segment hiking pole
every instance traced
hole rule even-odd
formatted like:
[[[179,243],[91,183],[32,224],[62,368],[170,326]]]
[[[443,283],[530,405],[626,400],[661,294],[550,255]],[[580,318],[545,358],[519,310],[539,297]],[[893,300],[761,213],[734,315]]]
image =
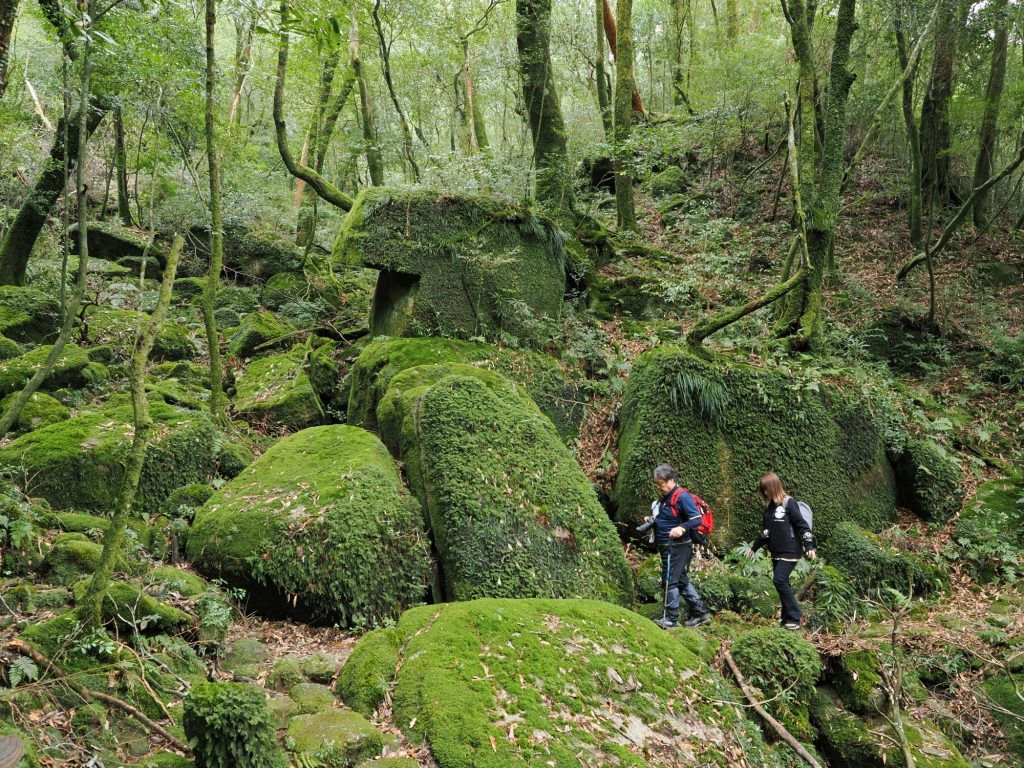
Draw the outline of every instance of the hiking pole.
[[[662,620],[667,622],[667,606],[671,569],[671,549],[669,549],[667,557],[666,567],[664,580],[665,586],[665,591],[663,603],[663,611]]]

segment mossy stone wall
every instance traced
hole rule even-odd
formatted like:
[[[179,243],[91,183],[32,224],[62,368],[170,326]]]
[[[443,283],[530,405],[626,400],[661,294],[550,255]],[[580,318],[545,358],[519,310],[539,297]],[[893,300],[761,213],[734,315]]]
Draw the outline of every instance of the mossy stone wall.
[[[841,520],[852,520],[875,531],[895,520],[896,492],[894,473],[886,455],[882,431],[868,405],[857,395],[823,383],[811,390],[789,376],[740,364],[705,361],[679,348],[660,346],[642,355],[632,369],[620,415],[620,468],[614,492],[618,520],[635,525],[647,512],[655,491],[650,478],[654,467],[665,461],[678,470],[681,484],[700,494],[716,512],[715,542],[726,547],[754,537],[760,528],[763,505],[758,493],[759,478],[768,471],[777,471],[789,493],[813,506],[815,534],[826,540]]]
[[[423,531],[420,505],[403,487],[394,460],[376,437],[357,427],[335,425],[307,429],[281,440],[213,496],[197,512],[188,539],[188,556],[202,573],[244,586],[263,585],[271,591],[264,609],[282,609],[286,602],[297,614],[326,619],[344,626],[376,624],[423,599],[429,571],[428,545]]]

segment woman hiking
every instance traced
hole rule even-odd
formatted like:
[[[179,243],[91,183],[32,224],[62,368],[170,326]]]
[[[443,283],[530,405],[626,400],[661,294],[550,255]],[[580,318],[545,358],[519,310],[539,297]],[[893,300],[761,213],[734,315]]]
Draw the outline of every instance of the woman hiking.
[[[769,473],[761,478],[759,485],[760,493],[766,504],[763,514],[763,523],[760,535],[748,551],[748,556],[752,558],[757,550],[766,545],[773,561],[773,582],[781,601],[781,624],[786,630],[800,630],[801,610],[790,583],[791,574],[804,552],[810,560],[816,557],[812,532],[795,499],[787,495],[777,474]]]

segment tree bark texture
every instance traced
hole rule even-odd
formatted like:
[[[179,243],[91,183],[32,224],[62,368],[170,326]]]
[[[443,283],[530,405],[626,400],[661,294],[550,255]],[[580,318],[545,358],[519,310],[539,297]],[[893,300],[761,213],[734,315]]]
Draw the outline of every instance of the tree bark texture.
[[[118,205],[118,215],[123,225],[127,227],[134,225],[129,204],[127,174],[127,165],[125,147],[124,125],[121,105],[117,103],[113,109],[114,127],[114,165],[116,174]]]
[[[986,91],[984,110],[979,133],[979,147],[974,171],[972,188],[980,188],[991,175],[998,123],[998,116],[1006,73],[1009,21],[1007,0],[993,0],[989,7],[996,18],[990,70]],[[987,225],[989,193],[987,189],[975,198],[973,210],[973,220],[976,227],[982,227]]]
[[[254,7],[245,19],[237,18],[235,22],[236,35],[235,56],[235,69],[231,93],[228,120],[229,125],[237,125],[240,121],[241,107],[241,96],[245,82],[251,69],[252,45],[256,26],[258,9]]]
[[[613,58],[618,59],[618,46],[617,42],[618,34],[617,25],[614,13],[611,9],[609,0],[602,0],[603,6],[603,18],[606,37],[609,47],[609,51]],[[648,113],[645,107],[634,80],[632,91],[632,102],[634,111],[646,117]]]
[[[902,110],[910,157],[910,163],[908,173],[908,226],[911,243],[916,248],[920,248],[922,244],[922,157],[919,132],[915,113],[914,98],[914,78],[905,78],[902,84]],[[902,68],[906,69],[908,62],[905,36],[900,15],[896,13],[895,32],[899,61]]]
[[[517,45],[524,100],[533,147],[533,164],[536,170],[536,200],[557,211],[570,211],[574,205],[568,162],[565,126],[554,81],[550,55],[551,0],[516,0],[516,17]]]
[[[0,0],[0,98],[2,98],[8,86],[10,66],[10,47],[19,4],[19,0]]]
[[[603,13],[603,0],[595,0],[596,41],[595,56],[595,79],[597,99],[605,138],[610,144],[613,140],[614,122],[613,117],[610,79],[606,70],[607,58],[605,46],[605,39]]]
[[[351,64],[356,80],[360,97],[361,122],[369,175],[373,186],[382,186],[384,182],[384,165],[379,143],[375,114],[371,96],[363,69],[359,46],[359,34],[358,23],[355,16],[354,5],[349,40],[349,49]]]
[[[615,101],[615,192],[618,225],[620,229],[635,229],[637,224],[632,179],[630,168],[631,153],[628,146],[634,109],[632,97],[634,77],[634,57],[631,20],[632,0],[617,0],[618,28],[617,53],[615,60],[616,68]]]
[[[956,56],[965,16],[964,0],[943,0],[938,19],[931,74],[922,106],[920,129],[922,156],[922,184],[925,201],[944,205],[953,199],[950,175],[950,144],[951,140],[950,107],[954,82]]]

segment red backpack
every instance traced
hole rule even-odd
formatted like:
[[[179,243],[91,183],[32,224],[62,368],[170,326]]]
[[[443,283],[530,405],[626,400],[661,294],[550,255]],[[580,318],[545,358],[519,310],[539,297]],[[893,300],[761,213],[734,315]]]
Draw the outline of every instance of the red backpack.
[[[701,523],[692,532],[692,537],[695,542],[701,544],[706,543],[714,528],[714,514],[712,509],[701,497],[681,486],[677,486],[670,499],[670,505],[674,514],[678,514],[676,510],[681,493],[688,493],[694,501],[701,516]]]

